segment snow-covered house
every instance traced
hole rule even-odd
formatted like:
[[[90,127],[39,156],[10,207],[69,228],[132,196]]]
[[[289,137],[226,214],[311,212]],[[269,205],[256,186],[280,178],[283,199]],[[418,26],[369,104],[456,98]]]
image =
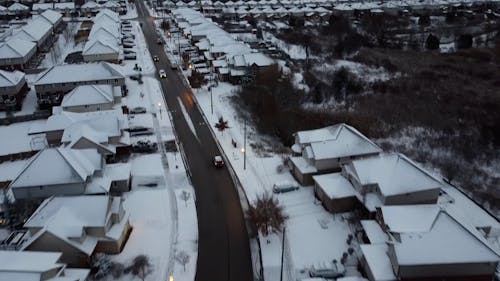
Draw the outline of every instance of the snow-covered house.
[[[346,124],[342,123],[331,126],[313,130],[304,131],[300,131],[295,134],[295,143],[292,147],[293,151],[302,156],[291,157],[290,162],[292,165],[292,172],[295,178],[303,185],[309,185],[313,183],[312,176],[318,174],[339,171],[342,165],[350,162],[355,159],[376,155],[383,150],[354,128]]]
[[[34,42],[37,45],[38,49],[44,49],[46,46],[47,40],[51,34],[52,30],[52,25],[45,20],[37,18],[30,21],[25,25],[17,30],[14,31],[11,38]]]
[[[27,6],[17,2],[15,2],[8,7],[7,8],[7,14],[11,16],[21,17],[25,17],[29,15],[30,13],[30,8]]]
[[[93,20],[93,25],[87,41],[82,52],[83,57],[86,62],[98,61],[119,62],[121,58],[121,50],[119,45],[121,38],[121,29],[119,15],[107,9],[100,11]]]
[[[370,280],[492,280],[500,258],[500,250],[484,238],[481,233],[460,216],[436,205],[405,205],[401,206],[383,206],[378,212],[377,218],[380,228],[376,229],[373,224],[362,223],[366,233],[371,233],[373,238],[375,232],[383,231],[386,235],[377,242],[361,246],[362,257],[361,262]]]
[[[87,16],[92,16],[98,13],[100,9],[100,5],[93,1],[87,1],[80,7],[82,14],[86,15]]]
[[[123,207],[123,198],[103,195],[95,196],[79,196],[53,197],[46,199],[26,222],[23,226],[29,230],[31,237],[23,246],[23,250],[36,251],[53,251],[62,252],[61,261],[73,267],[87,267],[91,255],[98,252],[109,254],[117,254],[123,249],[131,231],[128,214]]]
[[[83,113],[77,113],[64,111],[60,112],[56,112],[48,118],[44,125],[37,127],[32,127],[29,134],[45,134],[48,144],[54,146],[64,145],[74,148],[95,148],[102,154],[106,156],[118,154],[119,155],[126,154],[130,145],[129,135],[126,131],[129,127],[128,119],[120,110],[106,110],[104,111],[98,111]],[[82,138],[86,139],[82,144]]]
[[[62,14],[53,10],[47,10],[43,12],[38,16],[35,16],[34,19],[40,19],[45,21],[51,25],[52,25],[52,30],[54,31],[58,29],[61,25],[62,21]]]
[[[378,207],[386,205],[425,204],[432,204],[437,202],[442,184],[441,182],[427,171],[402,154],[390,153],[355,160],[343,166],[342,173],[360,195],[360,200],[368,212],[374,213]]]
[[[38,99],[39,106],[48,106],[57,105],[62,101],[62,97],[68,92],[81,85],[98,85],[107,84],[115,86],[125,86],[125,76],[118,70],[118,66],[107,62],[100,62],[98,63],[78,64],[56,65],[39,74],[34,84]]]
[[[106,110],[111,110],[115,104],[120,102],[122,94],[120,86],[104,85],[84,85],[77,87],[64,96],[61,106],[64,111],[77,112],[86,112]]]
[[[120,48],[117,41],[114,40],[90,39],[85,45],[82,52],[84,62],[105,61],[118,63],[120,59]]]
[[[0,68],[5,69],[18,69],[22,70],[26,68],[33,57],[36,53],[37,48],[36,43],[30,41],[12,38],[0,43]]]
[[[69,269],[61,260],[62,252],[24,251],[2,251],[0,253],[0,280],[19,281],[58,281],[86,281],[91,270],[81,268]]]
[[[31,200],[50,197],[56,195],[74,195],[83,194],[87,192],[92,193],[104,194],[109,187],[100,181],[104,164],[104,160],[97,150],[87,149],[47,148],[40,151],[32,157],[19,173],[9,186],[16,200],[23,199]],[[96,188],[87,190],[88,185],[95,185],[101,187],[99,192],[94,192]]]
[[[9,71],[0,70],[0,110],[7,110],[20,109],[23,100],[29,89],[26,82],[24,73],[19,71],[7,72]]]
[[[359,195],[348,180],[340,173],[332,173],[330,174],[317,175],[313,176],[314,184],[314,191],[315,195],[322,203],[326,210],[332,213],[339,213],[351,211],[360,207],[361,205],[358,199]]]

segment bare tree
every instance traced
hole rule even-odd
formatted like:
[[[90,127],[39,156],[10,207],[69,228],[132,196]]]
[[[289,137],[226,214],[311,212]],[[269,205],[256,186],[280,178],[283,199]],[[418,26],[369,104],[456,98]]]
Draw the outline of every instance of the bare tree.
[[[180,252],[176,254],[175,258],[183,267],[185,273],[186,270],[186,265],[189,263],[190,257],[185,251],[180,251]]]
[[[180,197],[184,202],[185,200],[185,204],[187,208],[187,202],[190,198],[191,197],[191,193],[188,192],[184,190],[181,194]]]
[[[148,256],[144,255],[140,255],[134,258],[131,270],[133,275],[138,277],[143,281],[145,280],[146,276],[150,274],[152,271],[151,264],[150,264]]]
[[[288,217],[284,214],[282,205],[281,207],[278,200],[267,193],[265,193],[257,198],[256,202],[252,205],[249,208],[246,212],[247,217],[252,224],[266,237],[269,233],[278,233],[282,228]]]

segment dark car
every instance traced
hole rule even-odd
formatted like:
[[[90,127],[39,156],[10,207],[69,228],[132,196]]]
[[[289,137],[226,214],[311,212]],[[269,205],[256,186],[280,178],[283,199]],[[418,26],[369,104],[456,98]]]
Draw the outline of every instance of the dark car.
[[[129,112],[131,114],[139,114],[146,113],[146,108],[142,107],[136,107],[132,108]]]
[[[159,57],[155,55],[154,57],[153,55],[153,61],[155,62],[159,62]]]

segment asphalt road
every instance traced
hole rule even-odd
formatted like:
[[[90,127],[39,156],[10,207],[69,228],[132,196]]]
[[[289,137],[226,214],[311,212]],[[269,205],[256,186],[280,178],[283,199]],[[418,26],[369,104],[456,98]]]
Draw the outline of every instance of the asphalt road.
[[[151,55],[159,56],[159,62],[155,63],[157,70],[164,69],[168,77],[160,80],[164,97],[172,114],[175,130],[184,150],[192,177],[192,183],[195,189],[199,236],[197,270],[195,280],[202,281],[248,281],[253,280],[253,276],[248,234],[245,227],[245,222],[238,195],[227,168],[217,169],[213,166],[213,156],[221,154],[207,126],[211,126],[215,124],[205,124],[202,116],[197,107],[191,90],[183,84],[178,72],[171,70],[170,65],[162,45],[157,45],[157,37],[152,17],[150,17],[142,0],[136,2],[139,22],[142,23],[142,27]],[[182,113],[178,100],[180,98],[194,125],[197,137],[191,131]]]

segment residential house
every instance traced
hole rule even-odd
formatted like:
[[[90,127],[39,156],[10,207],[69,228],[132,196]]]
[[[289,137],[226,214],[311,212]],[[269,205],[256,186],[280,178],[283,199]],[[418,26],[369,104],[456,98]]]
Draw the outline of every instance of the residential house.
[[[37,200],[56,195],[75,195],[87,193],[92,193],[103,194],[109,191],[110,184],[102,176],[102,172],[104,165],[103,157],[94,149],[45,148],[31,157],[29,161],[10,184],[9,187],[12,191],[15,199]]]
[[[115,104],[120,103],[122,95],[121,89],[119,86],[105,85],[83,85],[75,88],[65,95],[62,101],[61,106],[64,111],[77,112],[86,112],[106,110],[111,110]]]
[[[314,191],[315,195],[322,203],[326,210],[332,213],[339,213],[351,211],[361,207],[358,197],[358,194],[349,181],[340,173],[334,173],[330,174],[326,174],[313,176],[314,184]]]
[[[90,258],[94,253],[119,254],[125,245],[131,230],[128,214],[123,207],[123,198],[103,195],[95,196],[78,196],[52,197],[45,200],[23,226],[33,235],[23,246],[23,250],[36,251],[55,251],[62,252],[61,261],[73,267],[85,267],[89,265]]]
[[[40,19],[45,21],[52,26],[52,31],[54,31],[58,30],[63,22],[62,19],[62,14],[53,10],[47,10],[38,15],[39,16],[34,16],[33,19]]]
[[[87,1],[80,7],[82,15],[87,16],[92,16],[96,15],[99,11],[100,9],[100,5],[93,1]]]
[[[11,17],[28,17],[30,14],[30,8],[27,6],[17,2],[15,2],[8,7],[7,8],[7,15],[9,15]]]
[[[51,2],[49,3],[34,3],[32,7],[32,12],[36,14],[39,14],[45,12],[43,11],[51,10],[56,11],[70,17],[71,13],[75,12],[75,3],[73,2],[63,2],[59,3],[55,2]]]
[[[52,25],[45,20],[40,18],[35,18],[27,23],[27,24],[16,30],[14,30],[13,35],[10,37],[21,40],[34,42],[39,50],[43,50],[47,49],[49,36],[51,35],[53,29]]]
[[[21,109],[22,103],[29,89],[26,82],[24,73],[19,71],[7,72],[9,71],[0,70],[0,110],[17,110]]]
[[[128,118],[119,110],[109,110],[86,112],[79,113],[64,111],[59,111],[57,107],[52,114],[42,126],[32,126],[29,132],[30,135],[39,134],[46,134],[47,141],[50,146],[60,146],[60,145],[70,141],[73,133],[78,131],[78,127],[85,125],[102,134],[106,135],[111,143],[118,146],[126,140],[124,132],[129,128]]]
[[[82,52],[84,62],[104,61],[118,63],[120,60],[120,47],[117,41],[113,40],[91,39],[86,43]]]
[[[116,65],[106,62],[79,64],[56,65],[39,74],[34,84],[38,99],[39,106],[48,107],[60,104],[64,95],[78,86],[83,85],[96,85],[107,84],[115,86],[123,86],[121,90],[124,90],[125,80],[125,76],[118,70]]]
[[[379,236],[381,239],[371,244],[361,245],[362,258],[361,263],[371,281],[382,280],[492,280],[500,258],[500,251],[498,247],[486,240],[482,234],[456,213],[443,209],[436,205],[404,205],[402,206],[383,206],[378,211],[377,220],[380,226],[378,229],[373,223],[364,222],[365,231],[373,237]],[[384,232],[385,236],[381,236],[380,232]]]
[[[388,205],[423,204],[433,204],[437,202],[442,185],[441,181],[402,154],[390,153],[355,160],[343,166],[342,173],[345,178],[351,183],[353,187],[359,194],[361,202],[367,211],[373,214],[378,207]]]
[[[24,251],[2,251],[0,253],[0,280],[17,281],[26,281],[30,280],[37,281],[86,281],[89,275],[90,271],[89,269],[69,269],[61,260],[62,252]]]
[[[10,70],[17,69],[22,70],[28,67],[31,60],[36,53],[37,48],[35,43],[30,41],[19,39],[12,38],[0,43],[0,68]]]
[[[313,130],[304,131],[300,131],[295,134],[295,143],[291,148],[297,154],[301,154],[301,156],[291,157],[290,162],[292,166],[292,173],[297,180],[304,185],[310,185],[313,183],[312,176],[318,174],[340,171],[342,165],[350,162],[354,159],[358,159],[379,154],[383,150],[354,128],[346,124],[342,123],[331,126]]]

